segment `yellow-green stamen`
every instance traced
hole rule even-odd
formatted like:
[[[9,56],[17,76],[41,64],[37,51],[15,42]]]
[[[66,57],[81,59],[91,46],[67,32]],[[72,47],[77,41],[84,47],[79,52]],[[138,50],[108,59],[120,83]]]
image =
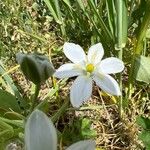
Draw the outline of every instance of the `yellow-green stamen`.
[[[86,71],[90,73],[92,73],[94,70],[94,65],[92,64],[88,64],[86,67]]]

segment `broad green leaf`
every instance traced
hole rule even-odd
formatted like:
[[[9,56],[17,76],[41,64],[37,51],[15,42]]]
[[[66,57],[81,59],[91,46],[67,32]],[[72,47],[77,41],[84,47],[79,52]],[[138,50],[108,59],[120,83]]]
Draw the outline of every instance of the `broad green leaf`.
[[[5,110],[8,111],[12,110],[16,112],[20,112],[20,109],[16,99],[15,96],[14,96],[11,94],[5,91],[0,89],[0,108]]]
[[[25,141],[26,149],[29,150],[57,150],[57,136],[55,128],[52,122],[42,111],[36,110],[29,116],[29,117],[25,126]]]
[[[81,128],[81,132],[82,136],[90,138],[92,137],[96,137],[97,134],[95,130],[93,129],[91,129],[91,124],[92,124],[90,120],[86,118],[85,117],[82,121]]]
[[[143,141],[144,145],[146,146],[146,150],[150,150],[150,119],[149,118],[145,118],[141,116],[139,116],[138,118],[137,116],[136,123],[143,128],[143,130],[139,135],[139,139]]]
[[[144,130],[144,132],[143,130],[141,134],[139,134],[139,139],[141,139],[146,147],[146,150],[150,150],[150,131],[148,131]]]
[[[84,141],[80,141],[72,145],[65,150],[95,150],[96,146],[95,142],[91,140],[86,140]]]
[[[150,57],[140,56],[138,57],[137,57],[135,61],[135,64],[134,69],[135,67],[134,72],[134,76],[136,80],[141,81],[142,81],[148,84],[149,82],[150,84]]]
[[[141,116],[138,116],[136,120],[136,123],[144,129],[150,129],[150,119],[149,118],[145,118]]]

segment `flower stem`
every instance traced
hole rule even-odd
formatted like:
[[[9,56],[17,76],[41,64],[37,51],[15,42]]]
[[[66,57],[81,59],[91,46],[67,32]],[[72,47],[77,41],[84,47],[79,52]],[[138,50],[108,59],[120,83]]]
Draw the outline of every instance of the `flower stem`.
[[[123,39],[122,34],[123,36],[123,32],[122,29],[123,31],[122,20],[123,22],[122,17],[122,10],[123,4],[122,0],[118,0],[116,1],[117,15],[117,50],[119,51],[118,54],[118,58],[122,60],[123,51],[122,46]],[[119,108],[120,118],[122,118],[123,109],[122,108],[122,75],[120,72],[119,79],[119,83],[121,92],[121,96],[119,98]]]
[[[30,112],[32,112],[33,111],[35,107],[37,102],[37,98],[39,94],[40,88],[40,84],[37,84],[35,88],[35,93],[33,98],[32,101]]]
[[[120,73],[119,76],[119,83],[121,94],[121,96],[119,98],[119,109],[120,117],[121,119],[123,115],[123,111],[122,104],[123,106],[122,100],[123,102],[122,95],[122,73]],[[119,54],[118,58],[119,56],[119,59],[123,60],[122,59],[123,51],[124,50],[120,49]]]

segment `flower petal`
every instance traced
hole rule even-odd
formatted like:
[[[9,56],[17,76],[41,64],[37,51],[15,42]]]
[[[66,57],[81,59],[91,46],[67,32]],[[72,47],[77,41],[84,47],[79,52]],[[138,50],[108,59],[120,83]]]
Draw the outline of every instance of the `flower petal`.
[[[86,56],[83,50],[80,45],[79,45],[72,43],[67,43],[67,41],[64,45],[63,49],[65,54],[67,58],[71,60],[72,62],[77,63],[81,62],[86,60]]]
[[[106,92],[112,95],[117,95],[117,96],[121,95],[121,92],[118,84],[115,79],[110,76],[111,75],[101,74],[98,73],[94,75],[93,78],[93,79],[100,88]]]
[[[67,78],[80,75],[82,74],[82,70],[79,68],[76,67],[78,66],[72,63],[67,63],[69,64],[65,64],[59,67],[54,74],[55,77],[60,78]]]
[[[122,61],[122,60],[119,59],[114,57],[109,57],[111,58],[107,58],[101,61],[99,69],[100,69],[100,71],[106,74],[117,73],[123,71],[124,67],[124,65]]]
[[[84,76],[78,76],[80,77],[76,77],[78,78],[76,79],[71,87],[70,95],[70,99],[73,106],[74,107],[79,107],[83,104],[82,103],[89,99],[92,93],[92,79],[88,77]]]
[[[97,43],[99,44],[96,44],[90,47],[88,53],[88,60],[89,62],[94,64],[95,65],[100,62],[104,54],[104,51],[101,43]]]

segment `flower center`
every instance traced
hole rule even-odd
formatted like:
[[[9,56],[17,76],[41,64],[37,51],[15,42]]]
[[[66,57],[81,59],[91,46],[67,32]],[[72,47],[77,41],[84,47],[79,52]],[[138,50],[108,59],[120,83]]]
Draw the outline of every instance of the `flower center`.
[[[94,65],[92,64],[88,64],[86,67],[86,71],[90,73],[92,73],[94,70]]]

